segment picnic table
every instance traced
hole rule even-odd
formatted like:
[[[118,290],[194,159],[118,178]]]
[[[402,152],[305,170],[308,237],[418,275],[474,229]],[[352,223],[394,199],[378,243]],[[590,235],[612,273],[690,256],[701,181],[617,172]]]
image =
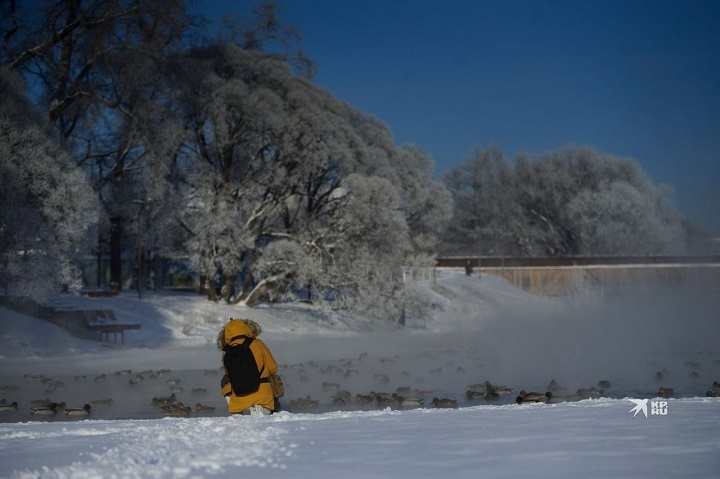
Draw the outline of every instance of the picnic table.
[[[121,343],[124,343],[124,331],[129,330],[140,330],[141,324],[135,323],[123,323],[118,321],[112,310],[90,310],[76,309],[75,305],[58,302],[51,304],[39,304],[28,298],[17,298],[0,295],[0,306],[47,321],[67,331],[74,336],[85,339],[94,339],[109,342],[112,334],[113,341],[117,343],[119,338]]]
[[[118,335],[121,343],[124,343],[124,332],[127,330],[139,330],[142,326],[137,323],[119,323],[112,310],[84,310],[85,317],[87,321],[87,328],[91,331],[98,333],[100,341],[110,342],[110,335],[113,334],[113,342],[117,343]]]

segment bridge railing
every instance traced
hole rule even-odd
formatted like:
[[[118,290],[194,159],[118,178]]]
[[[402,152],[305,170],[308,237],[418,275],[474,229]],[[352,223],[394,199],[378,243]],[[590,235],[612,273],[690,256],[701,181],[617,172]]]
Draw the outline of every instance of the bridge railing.
[[[511,258],[486,257],[480,258],[460,257],[438,258],[437,267],[464,270],[468,260],[477,274],[490,274],[504,278],[510,283],[531,293],[543,295],[561,295],[592,292],[622,294],[641,292],[676,291],[681,288],[685,290],[720,292],[720,256],[610,256],[602,257]]]

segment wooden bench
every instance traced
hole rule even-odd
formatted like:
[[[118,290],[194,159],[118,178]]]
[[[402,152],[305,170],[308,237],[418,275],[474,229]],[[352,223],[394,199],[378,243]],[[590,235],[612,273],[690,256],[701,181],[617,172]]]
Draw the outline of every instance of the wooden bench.
[[[117,343],[118,333],[120,336],[120,342],[124,344],[124,330],[139,330],[142,325],[135,323],[118,323],[112,310],[83,310],[87,324],[87,328],[91,331],[98,333],[100,341],[110,342],[110,335],[113,334],[113,342]]]
[[[0,306],[31,316],[45,320],[67,331],[74,336],[85,339],[91,339],[109,342],[111,333],[114,342],[118,343],[118,334],[121,343],[124,343],[124,330],[139,330],[142,325],[135,323],[119,323],[112,310],[82,310],[76,309],[70,304],[41,305],[27,298],[0,296]]]

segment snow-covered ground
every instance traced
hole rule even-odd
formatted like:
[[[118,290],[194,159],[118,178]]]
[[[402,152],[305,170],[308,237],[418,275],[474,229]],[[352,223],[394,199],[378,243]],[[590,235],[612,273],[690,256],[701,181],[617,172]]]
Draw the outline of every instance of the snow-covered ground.
[[[492,276],[470,277],[447,269],[434,283],[419,283],[435,305],[432,319],[410,319],[406,330],[326,313],[311,305],[301,304],[243,310],[235,306],[209,304],[202,297],[186,293],[144,293],[142,300],[130,291],[113,298],[62,297],[54,305],[113,310],[119,321],[142,323],[141,330],[126,332],[124,346],[77,339],[46,322],[0,308],[0,398],[18,402],[18,410],[0,412],[0,477],[199,477],[242,474],[248,477],[469,477],[515,477],[531,475],[567,477],[714,477],[720,469],[720,400],[704,396],[720,378],[718,295],[687,292],[608,297],[543,298],[529,295]],[[218,390],[220,359],[214,340],[228,317],[251,317],[263,326],[261,337],[275,354],[286,388],[282,412],[265,418],[228,416]],[[551,378],[572,392],[610,380],[601,398],[554,404],[516,405],[513,400],[521,389],[544,392]],[[30,415],[30,401],[40,399],[66,402],[69,408],[112,396],[114,405],[94,408],[88,418],[72,419],[61,413],[49,418]],[[394,391],[405,387],[425,396],[425,406],[413,409],[393,405],[357,404],[354,395]],[[173,385],[178,399],[193,408],[197,402],[217,408],[213,413],[192,413],[188,418],[166,418],[151,398],[171,394]],[[493,402],[465,397],[468,386],[486,381],[513,387],[513,393]],[[455,399],[458,409],[436,409],[430,403],[433,397]],[[294,408],[295,400],[309,396],[318,403],[310,409]],[[647,399],[647,414],[630,412],[636,405],[629,399]],[[657,399],[659,387],[674,387],[675,398]],[[334,399],[344,389],[352,399],[340,405]],[[130,385],[140,372],[147,379]]]

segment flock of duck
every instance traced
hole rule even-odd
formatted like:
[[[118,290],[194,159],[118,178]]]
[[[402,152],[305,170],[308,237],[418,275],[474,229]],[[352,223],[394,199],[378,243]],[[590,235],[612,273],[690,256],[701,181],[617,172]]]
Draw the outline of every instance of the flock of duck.
[[[467,385],[462,392],[450,393],[447,387],[439,389],[423,389],[401,386],[391,389],[391,372],[374,373],[370,376],[354,368],[351,361],[342,361],[339,366],[327,363],[323,364],[312,361],[306,364],[280,367],[280,372],[284,377],[287,393],[305,393],[292,399],[286,397],[281,400],[283,409],[293,412],[373,408],[456,408],[462,405],[473,405],[480,401],[499,404],[522,404],[571,402],[603,397],[624,397],[622,392],[616,391],[609,380],[603,379],[591,386],[578,389],[570,389],[551,379],[545,388],[535,390],[514,388],[485,381]],[[134,373],[130,370],[122,370],[96,376],[74,376],[73,380],[91,385],[112,380],[109,389],[125,397],[129,394],[119,390],[123,381],[132,391],[131,395],[143,404],[140,394],[162,391],[168,394],[146,397],[144,417],[168,416],[187,417],[194,415],[227,415],[218,387],[222,368],[203,371],[202,387],[186,388],[183,380],[177,377],[162,378],[175,375],[169,370],[145,371]],[[39,399],[26,399],[26,405],[12,397],[21,389],[17,384],[0,385],[0,414],[24,411],[39,418],[65,417],[70,418],[87,418],[102,409],[106,411],[118,406],[111,396],[81,401],[71,406],[62,401],[49,398],[68,394],[62,381],[43,376],[26,374],[22,379],[39,385],[46,397]],[[371,390],[368,394],[358,393],[354,394],[340,386],[343,381],[359,386],[365,378],[386,391]],[[435,365],[428,373],[438,379],[429,381],[439,385],[443,377],[466,372],[461,368],[444,369]],[[676,396],[674,388],[661,386],[654,395],[664,398]],[[714,381],[705,394],[709,397],[720,397],[720,382]],[[671,375],[664,369],[655,374],[656,383],[664,384]],[[304,370],[307,365],[317,369],[312,382]],[[189,394],[194,397],[194,407],[185,404],[180,398]],[[208,395],[213,398],[213,404],[203,404],[196,399]],[[390,366],[393,359],[377,361],[380,368]],[[403,371],[398,376],[409,383],[415,382]],[[337,379],[320,383],[317,379],[332,375]],[[152,389],[143,389],[143,384],[154,384]],[[95,389],[88,387],[84,389],[98,392],[109,388]],[[367,359],[367,354],[363,353],[357,360]],[[73,392],[78,395],[79,387],[73,387]],[[308,392],[317,394],[315,399]],[[104,419],[108,414],[100,414]]]
[[[368,395],[358,394],[354,395],[346,390],[341,390],[332,396],[332,404],[343,407],[349,404],[364,405],[373,405],[379,407],[419,408],[429,406],[437,408],[458,408],[460,402],[456,399],[435,397],[432,390],[412,390],[408,387],[398,387],[395,393],[371,391]],[[521,389],[513,399],[514,404],[527,404],[542,403],[551,404],[609,397],[605,392],[613,387],[609,380],[600,380],[596,386],[571,391],[557,383],[555,379],[551,379],[545,391],[528,391]],[[467,401],[483,400],[491,402],[498,401],[505,397],[512,397],[514,389],[503,385],[496,385],[486,382],[468,385],[464,396]],[[290,411],[298,411],[315,409],[322,405],[319,400],[307,396],[297,398],[290,401],[288,407]],[[656,393],[657,397],[665,398],[674,397],[675,393],[674,388],[660,387]],[[720,382],[714,381],[712,387],[706,393],[706,397],[720,397]],[[432,401],[427,399],[433,397]]]
[[[614,387],[610,380],[602,379],[593,384],[578,389],[562,386],[553,378],[543,389],[515,388],[486,381],[467,385],[462,393],[453,385],[459,382],[446,380],[452,376],[466,377],[467,369],[449,362],[437,367],[437,356],[432,356],[427,372],[433,378],[428,381],[441,389],[421,389],[401,386],[394,389],[386,387],[392,383],[390,377],[400,377],[402,381],[411,383],[419,380],[424,385],[423,377],[412,379],[408,372],[396,369],[393,374],[386,372],[372,374],[372,385],[376,387],[369,393],[354,394],[342,388],[341,384],[348,384],[361,374],[353,361],[340,360],[338,364],[312,362],[284,367],[296,371],[295,379],[301,382],[310,382],[308,377],[333,376],[337,379],[331,382],[323,381],[319,388],[317,383],[303,389],[305,394],[289,401],[287,408],[290,412],[302,411],[376,407],[407,408],[431,407],[438,408],[454,408],[464,405],[473,405],[481,401],[502,405],[543,403],[550,404],[608,397],[617,399],[637,395],[641,397],[658,397],[663,398],[699,395],[699,364],[691,361],[684,363],[685,368],[692,368],[691,374],[672,374],[665,368],[653,374],[657,389],[643,392]],[[715,380],[703,395],[710,397],[720,397],[720,384]],[[378,360],[380,369],[389,367],[397,357]],[[673,388],[665,386],[669,381],[677,381],[681,386],[677,395]],[[687,379],[693,382],[694,393],[684,387]],[[647,368],[656,368],[657,364],[649,360]],[[720,365],[720,359],[713,362],[713,371]],[[316,370],[311,376],[305,372],[308,367]],[[357,358],[358,362],[368,358],[365,353]],[[645,382],[651,382],[651,373]],[[332,394],[328,400],[326,391]],[[306,394],[316,392],[313,396]]]
[[[31,407],[29,410],[30,414],[42,416],[54,415],[60,412],[64,412],[67,417],[83,417],[88,416],[92,408],[90,404],[86,404],[81,407],[66,407],[65,403],[58,403],[52,402],[48,403],[43,400],[31,401]],[[9,404],[4,398],[0,400],[0,411],[16,411],[18,408],[18,404],[16,400]]]
[[[69,407],[65,401],[53,400],[48,397],[39,399],[32,399],[27,402],[26,408],[21,408],[20,403],[15,400],[10,401],[4,397],[0,401],[0,413],[18,412],[24,409],[32,416],[51,418],[62,416],[69,418],[86,418],[101,409],[107,410],[116,406],[116,401],[111,397],[106,397],[90,400],[79,406]],[[187,406],[180,401],[177,395],[185,391],[179,378],[172,378],[162,381],[160,387],[169,389],[169,395],[155,396],[148,398],[146,405],[155,410],[157,415],[184,417],[189,417],[191,413],[205,415],[214,413],[218,407],[196,402],[194,407]],[[147,370],[133,374],[131,370],[123,370],[115,371],[112,375],[102,374],[92,377],[81,375],[72,377],[76,382],[105,383],[110,376],[119,377],[128,377],[126,384],[130,388],[135,388],[147,381],[157,379],[161,376],[171,374],[170,370],[165,369],[156,371]],[[26,381],[39,384],[44,394],[55,396],[67,394],[64,382],[41,375],[31,375],[27,374],[22,377]],[[0,386],[0,394],[5,395],[14,394],[22,389],[18,384],[8,384]],[[190,389],[190,394],[194,396],[204,396],[208,394],[208,389],[199,387]],[[219,370],[205,370],[204,375],[217,375]],[[113,388],[118,387],[116,382]],[[128,394],[124,391],[123,396]]]

